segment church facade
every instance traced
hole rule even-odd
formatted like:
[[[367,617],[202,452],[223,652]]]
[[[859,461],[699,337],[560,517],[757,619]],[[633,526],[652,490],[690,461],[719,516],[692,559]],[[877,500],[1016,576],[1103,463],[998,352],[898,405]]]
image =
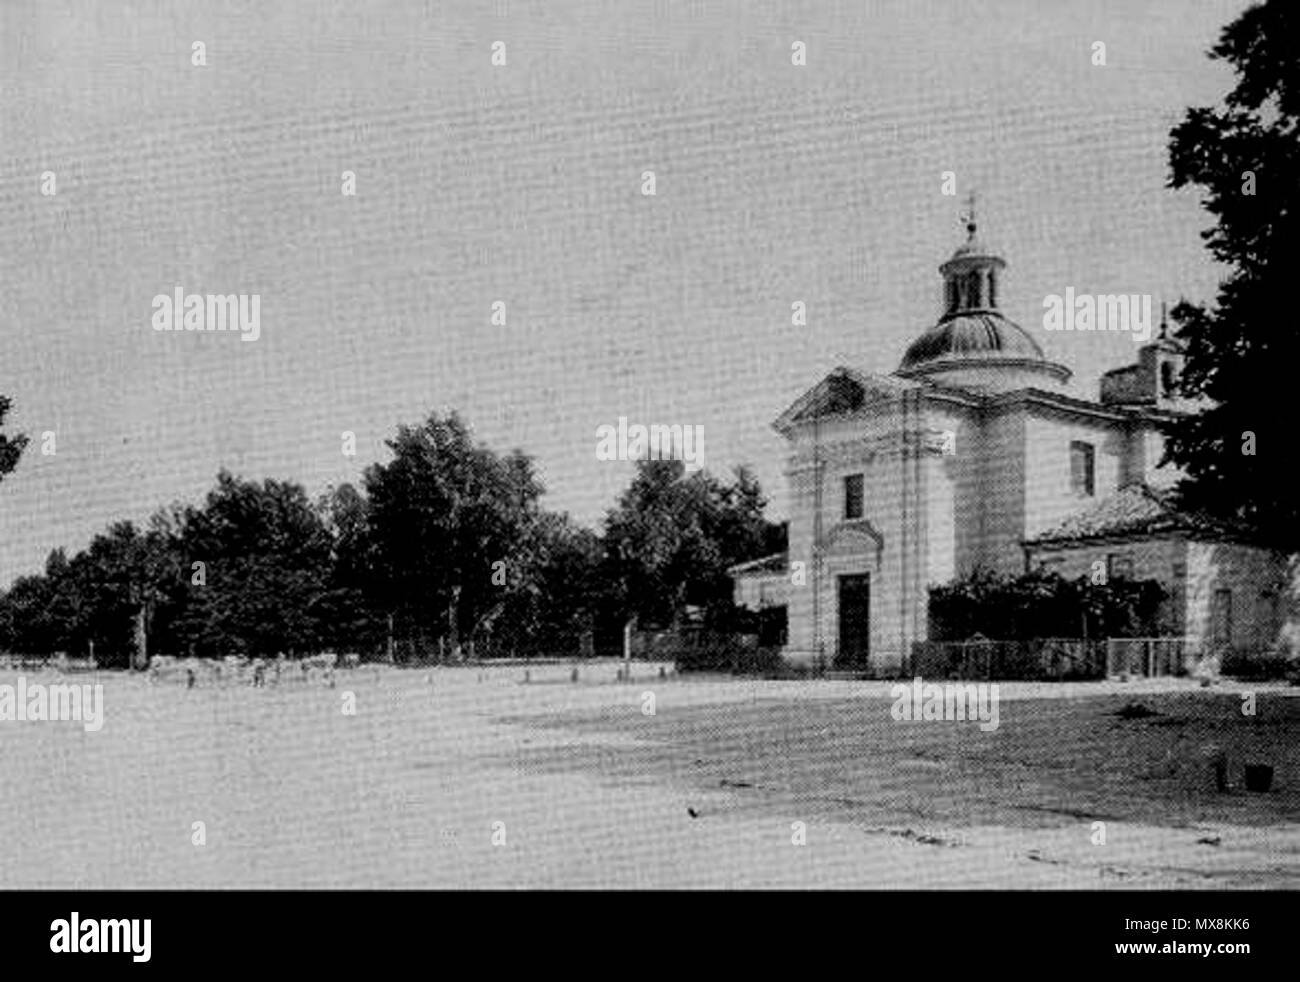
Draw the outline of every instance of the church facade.
[[[1104,374],[1096,402],[1065,393],[1071,370],[1047,359],[1034,337],[1000,313],[998,292],[1004,261],[983,247],[971,222],[967,240],[941,268],[944,307],[937,323],[911,344],[894,374],[878,376],[842,366],[816,384],[773,422],[788,445],[789,553],[734,569],[737,601],[750,607],[785,604],[789,621],[784,658],[797,665],[886,672],[896,668],[914,643],[928,638],[928,589],[981,567],[1011,575],[1046,566],[1071,579],[1104,566],[1108,575],[1158,580],[1169,594],[1160,614],[1162,635],[1191,638],[1216,647],[1270,647],[1284,631],[1287,557],[1249,545],[1223,526],[1176,510],[1168,493],[1178,473],[1162,466],[1161,423],[1191,409],[1174,392],[1184,353],[1162,322],[1159,334],[1139,350],[1136,364]]]

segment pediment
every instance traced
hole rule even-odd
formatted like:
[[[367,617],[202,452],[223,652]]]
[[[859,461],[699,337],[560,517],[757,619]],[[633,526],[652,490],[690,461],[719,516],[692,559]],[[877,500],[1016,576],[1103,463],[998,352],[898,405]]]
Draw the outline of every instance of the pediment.
[[[841,366],[798,399],[773,423],[774,428],[783,433],[798,423],[812,419],[848,415],[859,412],[877,402],[895,402],[906,392],[917,387],[915,383],[889,377],[863,373]]]

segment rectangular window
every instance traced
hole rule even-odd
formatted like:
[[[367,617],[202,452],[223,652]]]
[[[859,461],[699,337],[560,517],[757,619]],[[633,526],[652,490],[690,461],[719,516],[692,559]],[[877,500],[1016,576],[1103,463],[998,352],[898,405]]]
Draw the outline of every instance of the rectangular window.
[[[1077,495],[1090,497],[1095,495],[1095,450],[1092,444],[1080,441],[1071,441],[1070,446],[1070,475],[1072,492]]]
[[[1227,589],[1215,590],[1211,614],[1211,636],[1214,643],[1220,645],[1227,645],[1231,643],[1232,635],[1232,591]]]
[[[844,518],[848,520],[859,519],[863,517],[864,498],[864,478],[862,474],[849,475],[844,480]]]
[[[1257,600],[1254,630],[1256,643],[1263,645],[1270,645],[1276,640],[1275,636],[1280,623],[1279,618],[1280,606],[1278,594],[1268,591],[1260,593]]]
[[[1174,597],[1168,594],[1158,604],[1156,617],[1158,633],[1171,636],[1186,634],[1178,619],[1179,607]]]

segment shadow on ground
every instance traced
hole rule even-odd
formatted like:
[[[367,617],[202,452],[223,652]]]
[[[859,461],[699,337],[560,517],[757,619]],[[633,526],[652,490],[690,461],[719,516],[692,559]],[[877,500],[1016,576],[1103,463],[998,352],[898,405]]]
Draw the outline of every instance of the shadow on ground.
[[[1243,715],[1240,696],[1211,691],[1128,696],[1002,700],[999,729],[983,733],[976,722],[897,722],[890,717],[891,699],[878,696],[833,701],[776,699],[675,707],[646,717],[633,704],[541,717],[507,717],[504,722],[625,738],[615,748],[587,738],[577,745],[521,748],[510,758],[516,767],[554,772],[581,771],[617,782],[670,783],[685,790],[730,792],[729,798],[712,806],[731,812],[788,812],[792,807],[867,826],[924,822],[946,828],[992,825],[1040,829],[1083,820],[1120,821],[1175,828],[1212,824],[1266,826],[1294,822],[1300,813],[1300,699],[1260,694],[1254,717]],[[1275,777],[1270,793],[1251,793],[1241,789],[1243,766],[1256,761],[1273,765]],[[1218,747],[1227,753],[1231,788],[1225,793],[1216,788],[1212,757]],[[1132,713],[1135,702],[1150,712]]]

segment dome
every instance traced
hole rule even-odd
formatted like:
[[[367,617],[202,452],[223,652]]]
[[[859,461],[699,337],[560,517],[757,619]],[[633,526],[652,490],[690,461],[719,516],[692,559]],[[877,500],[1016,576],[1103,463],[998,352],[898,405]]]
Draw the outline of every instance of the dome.
[[[908,348],[899,367],[901,373],[930,362],[950,362],[956,360],[1023,359],[1043,362],[1045,357],[1040,345],[1021,328],[996,311],[968,311],[944,320],[915,340]]]
[[[1048,361],[1038,341],[1002,314],[997,303],[1004,261],[977,238],[972,206],[967,239],[939,269],[944,282],[944,308],[937,323],[910,344],[895,374],[909,378],[923,377],[954,386],[992,392],[1049,384],[1054,386],[1066,383],[1072,373],[1064,366]]]

